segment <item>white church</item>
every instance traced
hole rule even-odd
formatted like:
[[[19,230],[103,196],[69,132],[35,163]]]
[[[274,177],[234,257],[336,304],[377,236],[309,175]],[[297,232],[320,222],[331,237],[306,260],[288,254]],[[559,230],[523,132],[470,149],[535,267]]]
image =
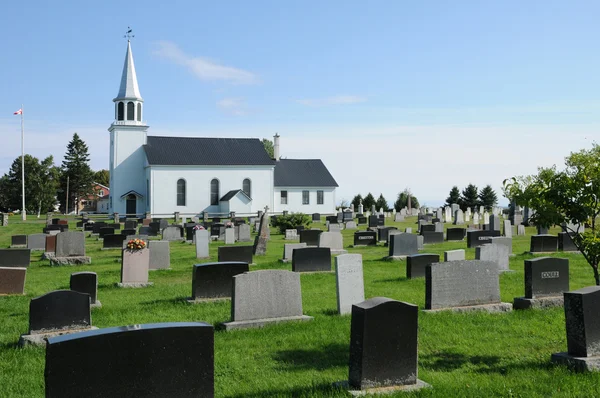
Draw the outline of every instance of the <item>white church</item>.
[[[109,213],[115,213],[131,215],[149,212],[154,216],[165,216],[178,212],[183,215],[194,215],[207,212],[211,215],[226,215],[233,211],[238,215],[254,214],[268,206],[271,211],[277,213],[285,211],[293,212],[330,214],[335,213],[335,196],[337,183],[320,159],[279,159],[279,135],[274,136],[274,160],[269,156],[260,139],[251,138],[172,137],[147,135],[149,127],[143,119],[144,102],[139,89],[129,40],[119,91],[115,100],[115,119],[108,130],[110,134],[110,188]]]

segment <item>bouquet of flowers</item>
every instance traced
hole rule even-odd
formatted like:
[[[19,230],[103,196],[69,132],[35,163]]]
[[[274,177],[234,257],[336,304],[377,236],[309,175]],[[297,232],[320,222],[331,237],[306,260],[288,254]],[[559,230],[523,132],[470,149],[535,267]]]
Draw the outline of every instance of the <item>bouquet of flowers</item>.
[[[145,248],[146,247],[146,243],[144,240],[138,239],[131,239],[127,244],[127,249],[132,250],[141,250]]]
[[[199,225],[195,225],[193,228],[194,231],[199,230],[205,230],[205,229],[202,225],[198,224]]]
[[[229,221],[225,223],[225,228],[233,228],[234,226],[234,224],[230,221]]]

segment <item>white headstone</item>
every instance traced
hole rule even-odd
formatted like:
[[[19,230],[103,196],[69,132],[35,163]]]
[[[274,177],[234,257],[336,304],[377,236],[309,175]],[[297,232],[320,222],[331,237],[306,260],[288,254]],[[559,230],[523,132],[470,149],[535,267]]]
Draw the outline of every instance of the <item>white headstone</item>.
[[[195,233],[196,257],[197,258],[209,258],[209,248],[210,234],[208,230],[196,230]]]
[[[350,313],[353,305],[364,301],[364,283],[363,278],[362,255],[358,254],[343,254],[335,258],[336,283],[337,291],[337,297],[338,313],[342,315]]]

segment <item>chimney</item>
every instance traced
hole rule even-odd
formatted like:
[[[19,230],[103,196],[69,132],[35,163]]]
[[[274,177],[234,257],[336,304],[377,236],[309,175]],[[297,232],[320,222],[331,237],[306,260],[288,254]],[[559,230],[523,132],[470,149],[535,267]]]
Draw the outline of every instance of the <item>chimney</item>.
[[[273,144],[274,148],[274,159],[277,161],[281,160],[280,159],[279,139],[279,137],[280,137],[277,132],[274,136]]]

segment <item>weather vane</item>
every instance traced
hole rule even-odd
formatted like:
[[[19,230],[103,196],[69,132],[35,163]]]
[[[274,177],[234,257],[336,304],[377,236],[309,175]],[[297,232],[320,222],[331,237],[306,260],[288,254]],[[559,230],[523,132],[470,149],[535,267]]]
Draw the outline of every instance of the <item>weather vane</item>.
[[[129,42],[130,40],[130,39],[135,37],[136,36],[132,34],[132,29],[128,26],[126,33],[124,36],[124,38],[127,38]]]

